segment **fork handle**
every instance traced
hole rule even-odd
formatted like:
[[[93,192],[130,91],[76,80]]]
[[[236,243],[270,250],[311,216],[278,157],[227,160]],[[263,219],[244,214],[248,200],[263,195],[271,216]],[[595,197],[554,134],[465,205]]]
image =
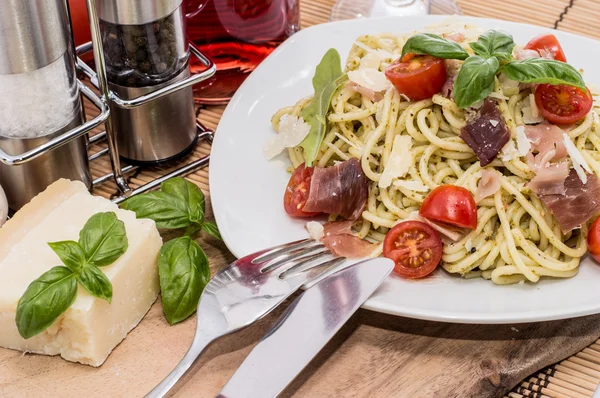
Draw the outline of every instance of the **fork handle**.
[[[192,344],[183,358],[167,377],[150,392],[144,398],[161,398],[166,396],[166,395],[180,379],[189,369],[206,348],[215,338],[206,336],[196,335]]]

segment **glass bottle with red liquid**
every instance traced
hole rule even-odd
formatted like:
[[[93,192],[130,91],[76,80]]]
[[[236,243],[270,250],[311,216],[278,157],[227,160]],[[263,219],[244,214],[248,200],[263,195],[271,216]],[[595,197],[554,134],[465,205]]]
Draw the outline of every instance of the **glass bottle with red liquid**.
[[[282,42],[299,29],[299,0],[186,0],[188,38],[208,57],[216,64],[217,72],[213,77],[194,86],[194,96],[197,103],[210,104],[223,104],[230,100],[237,89],[258,64]],[[193,73],[205,68],[196,60],[191,66]]]

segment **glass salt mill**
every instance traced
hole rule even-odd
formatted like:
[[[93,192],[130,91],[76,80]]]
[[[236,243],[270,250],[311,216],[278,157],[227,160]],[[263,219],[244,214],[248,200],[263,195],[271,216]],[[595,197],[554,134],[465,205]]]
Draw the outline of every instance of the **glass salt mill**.
[[[97,0],[97,7],[109,89],[124,100],[133,100],[150,94],[190,77],[188,44],[185,34],[185,18],[182,7],[183,0]],[[113,98],[111,105],[111,118],[117,139],[119,154],[129,162],[139,164],[155,164],[181,157],[193,149],[197,139],[192,87],[185,87],[140,106],[131,107],[121,104]]]
[[[58,136],[83,124],[82,110],[75,70],[73,47],[65,0],[1,0],[0,5],[0,148],[9,155],[19,155],[45,144]],[[0,164],[0,184],[5,188],[10,208],[17,210],[53,182],[60,178],[83,181],[89,189],[93,183],[89,171],[85,135],[49,151],[32,160],[18,165]]]

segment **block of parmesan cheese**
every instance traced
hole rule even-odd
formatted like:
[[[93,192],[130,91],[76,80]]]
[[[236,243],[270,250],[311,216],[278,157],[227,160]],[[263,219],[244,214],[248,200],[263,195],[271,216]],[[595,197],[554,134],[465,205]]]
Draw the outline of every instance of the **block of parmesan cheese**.
[[[109,200],[90,195],[83,183],[64,180],[58,180],[19,211],[0,230],[0,347],[49,355],[60,355],[67,360],[99,367],[111,352],[142,319],[158,296],[159,288],[157,261],[162,241],[153,221],[148,219],[137,219],[133,212],[120,209]],[[127,251],[114,263],[101,269],[112,283],[113,289],[112,303],[93,297],[79,285],[76,300],[50,327],[40,334],[26,340],[19,335],[15,320],[17,303],[29,284],[51,268],[62,263],[59,258],[48,246],[48,242],[67,240],[78,240],[79,232],[93,214],[114,210],[119,219],[124,222],[129,243]]]

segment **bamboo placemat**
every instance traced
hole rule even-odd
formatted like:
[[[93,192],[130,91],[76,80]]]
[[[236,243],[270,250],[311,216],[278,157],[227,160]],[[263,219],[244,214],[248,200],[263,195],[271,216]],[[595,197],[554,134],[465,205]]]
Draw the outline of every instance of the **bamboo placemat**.
[[[483,17],[502,19],[533,24],[563,30],[600,39],[600,0],[457,0],[464,14]],[[600,340],[575,355],[539,372],[523,382],[507,395],[512,398],[531,397],[537,398],[554,397],[559,398],[564,397],[575,398],[592,397],[596,388],[600,382]],[[301,0],[301,26],[306,27],[328,21],[330,10],[336,0]],[[199,107],[197,111],[198,120],[210,129],[215,129],[225,108],[224,106]],[[142,185],[168,170],[161,168],[154,168],[139,171],[128,176],[128,180],[132,187]],[[209,196],[208,167],[186,177],[195,183]],[[110,171],[110,164],[107,157],[103,157],[91,163],[93,177],[98,177]],[[110,181],[96,188],[95,193],[108,197],[118,194],[115,184]],[[199,158],[209,153],[210,145],[204,141],[183,162]],[[91,152],[96,152],[105,146],[101,144],[92,146]]]

